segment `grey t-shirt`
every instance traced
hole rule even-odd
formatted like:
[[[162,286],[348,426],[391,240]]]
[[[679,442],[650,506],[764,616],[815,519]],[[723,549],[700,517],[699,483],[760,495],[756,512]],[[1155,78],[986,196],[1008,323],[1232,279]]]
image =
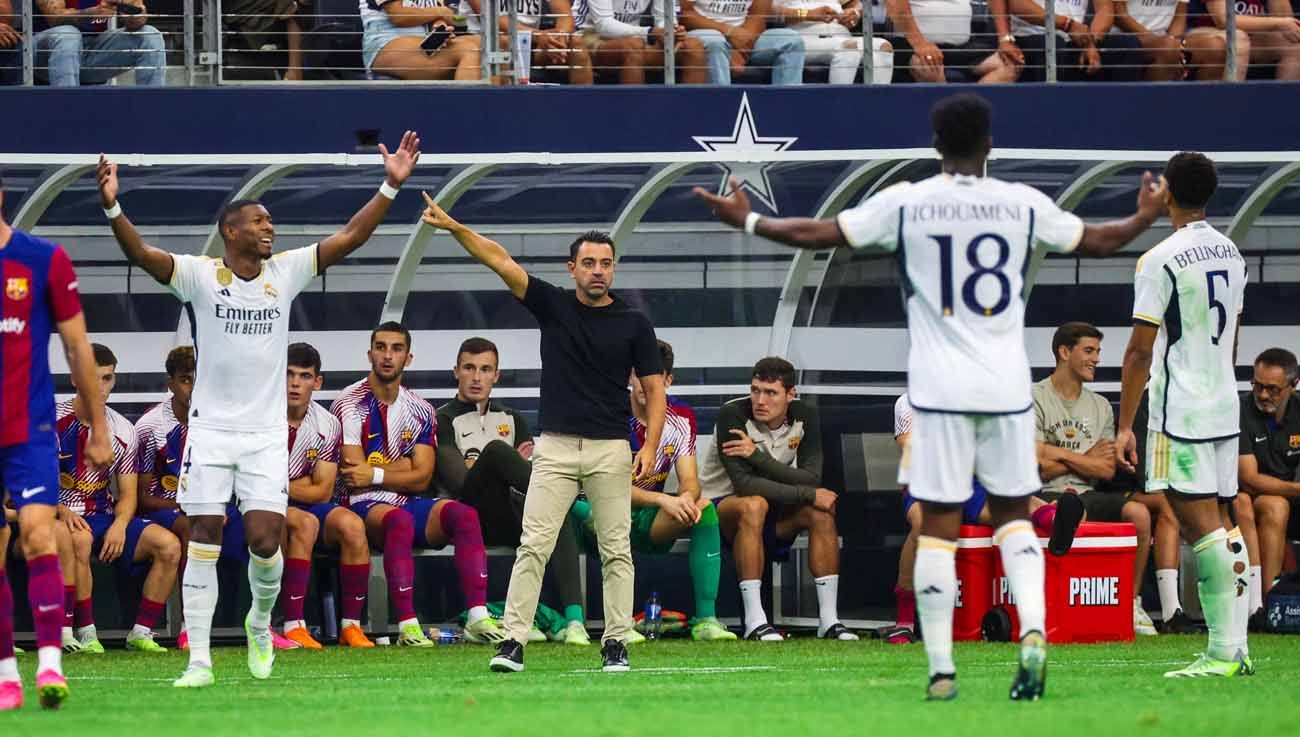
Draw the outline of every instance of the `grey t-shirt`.
[[[1058,395],[1049,377],[1032,385],[1037,441],[1078,453],[1086,453],[1100,440],[1115,440],[1113,409],[1107,399],[1084,387],[1079,397],[1071,402]],[[1061,492],[1071,488],[1081,493],[1094,489],[1095,480],[1068,473],[1045,483],[1043,491],[1048,492]]]

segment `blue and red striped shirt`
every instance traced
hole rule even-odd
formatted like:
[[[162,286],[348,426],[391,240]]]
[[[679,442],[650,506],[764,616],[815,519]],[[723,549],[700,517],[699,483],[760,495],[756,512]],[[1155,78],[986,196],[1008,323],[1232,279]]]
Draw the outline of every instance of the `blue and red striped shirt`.
[[[73,318],[81,312],[76,276],[66,252],[56,244],[15,229],[8,243],[0,249],[0,280],[5,288],[0,305],[0,448],[40,440],[54,444],[55,422],[54,388],[49,365],[49,340],[58,323]]]

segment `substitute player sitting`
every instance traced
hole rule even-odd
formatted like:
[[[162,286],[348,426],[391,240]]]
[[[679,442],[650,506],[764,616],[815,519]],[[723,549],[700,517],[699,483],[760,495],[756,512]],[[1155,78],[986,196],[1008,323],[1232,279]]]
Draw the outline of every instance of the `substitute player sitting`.
[[[681,535],[690,533],[688,559],[695,599],[695,619],[690,633],[696,641],[735,640],[738,636],[724,627],[715,615],[721,568],[721,542],[717,509],[707,499],[702,499],[696,461],[697,424],[694,411],[682,401],[670,396],[667,401],[667,412],[653,468],[649,476],[633,482],[631,546],[636,553],[666,554]],[[647,399],[636,373],[631,376],[632,400],[629,441],[634,454],[644,445],[648,426]],[[672,386],[674,356],[671,344],[658,339],[665,389]],[[664,493],[670,471],[676,474],[678,485],[677,494]]]
[[[136,517],[136,433],[130,422],[112,408],[106,408],[112,440],[113,462],[108,469],[97,469],[87,463],[83,452],[91,432],[85,407],[78,397],[59,403],[56,408],[56,426],[59,448],[60,505],[85,520],[93,540],[89,553],[105,563],[114,563],[133,576],[148,568],[134,626],[126,639],[126,648],[143,652],[166,652],[153,639],[152,629],[165,609],[165,603],[174,586],[180,555],[179,540],[164,528]],[[97,390],[106,402],[115,385],[117,358],[105,345],[92,344],[96,365]],[[92,611],[89,558],[78,561],[78,609],[85,616]],[[78,630],[77,636],[83,651],[103,653],[92,618]]]
[[[311,398],[322,385],[321,362],[319,352],[308,343],[294,343],[288,347],[287,374],[290,465],[289,505],[286,520],[290,532],[286,548],[285,574],[280,599],[286,638],[308,649],[322,649],[306,628],[303,615],[313,552],[317,547],[337,553],[340,560],[341,627],[339,634],[340,645],[367,649],[374,646],[361,628],[360,619],[367,599],[370,551],[364,522],[357,514],[341,504],[344,500],[336,485],[342,431],[338,419]],[[294,534],[294,529],[319,531],[308,540]]]
[[[351,509],[364,520],[371,545],[382,551],[390,595],[397,610],[400,646],[430,647],[434,644],[423,632],[414,608],[414,547],[437,549],[454,544],[454,559],[469,612],[465,632],[467,641],[482,643],[503,641],[506,635],[486,609],[487,563],[477,511],[469,505],[451,499],[435,499],[426,495],[435,470],[435,412],[430,404],[401,385],[402,375],[412,359],[410,333],[397,322],[384,322],[371,333],[368,357],[372,367],[368,377],[344,389],[330,409],[343,426],[340,478],[347,489]]]
[[[706,458],[700,480],[705,494],[716,505],[722,535],[733,547],[744,611],[746,640],[781,641],[785,637],[770,626],[761,601],[762,570],[768,552],[779,560],[787,555],[794,540],[804,531],[809,532],[809,568],[815,578],[819,608],[818,638],[853,641],[860,638],[838,621],[839,540],[834,513],[837,494],[821,485],[823,455],[817,411],[797,398],[794,365],[779,357],[767,357],[754,364],[749,397],[731,401],[721,407],[715,427],[716,445]]]

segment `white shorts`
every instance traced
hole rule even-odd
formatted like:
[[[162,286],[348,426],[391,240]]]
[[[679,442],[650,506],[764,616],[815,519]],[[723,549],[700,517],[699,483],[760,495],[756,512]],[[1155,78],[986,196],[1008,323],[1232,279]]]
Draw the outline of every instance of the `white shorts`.
[[[1234,499],[1238,491],[1238,468],[1239,442],[1236,438],[1199,442],[1190,442],[1176,439],[1157,431],[1148,431],[1146,450],[1146,492],[1157,492],[1171,490],[1190,495],[1216,495],[1225,499]]]
[[[930,412],[917,409],[914,414],[909,444],[910,458],[905,466],[900,466],[900,483],[907,482],[910,496],[922,501],[945,504],[965,503],[973,493],[971,480],[974,476],[991,495],[1011,498],[1024,497],[1040,491],[1042,485],[1038,472],[1036,449],[1034,416],[1032,411],[1003,415],[977,415]]]
[[[288,428],[277,431],[250,433],[231,432],[191,426],[188,431],[182,473],[178,483],[177,501],[187,516],[223,515],[233,494],[242,513],[255,510],[285,514],[288,500]]]

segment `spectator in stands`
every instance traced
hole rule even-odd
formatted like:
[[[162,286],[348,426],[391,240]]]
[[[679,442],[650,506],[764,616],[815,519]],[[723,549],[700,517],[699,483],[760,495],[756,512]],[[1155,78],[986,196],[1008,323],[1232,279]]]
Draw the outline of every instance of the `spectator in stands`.
[[[457,36],[452,30],[456,12],[439,0],[365,0],[360,9],[364,32],[362,44],[363,60],[367,71],[405,80],[476,80],[481,78],[480,39],[474,35]],[[431,31],[447,32],[446,39],[439,48],[429,53],[420,45]]]
[[[515,0],[518,33],[531,35],[530,67],[546,70],[559,69],[569,84],[578,85],[592,84],[594,77],[591,59],[581,34],[575,33],[576,23],[571,0]],[[481,33],[481,0],[460,0],[459,13],[465,17],[470,33]],[[507,8],[498,6],[498,29],[501,34],[500,45],[502,49],[509,49]]]
[[[800,33],[806,50],[805,61],[830,66],[829,79],[830,84],[852,84],[862,66],[863,39],[851,33],[862,24],[862,0],[849,0],[843,3],[838,0],[775,0],[775,12],[781,16],[786,26]],[[883,38],[873,38],[873,81],[877,84],[889,84],[893,75],[893,46]]]
[[[435,474],[440,490],[477,510],[485,545],[519,547],[522,533],[524,503],[529,486],[534,441],[528,423],[521,413],[489,398],[500,375],[498,347],[488,339],[473,337],[461,343],[453,369],[458,383],[457,396],[437,410],[437,440]],[[556,640],[575,645],[591,645],[585,625],[576,529],[566,524],[560,531],[548,566],[554,575],[566,621],[566,628],[550,635]]]
[[[36,78],[53,86],[77,86],[81,84],[102,84],[134,68],[136,85],[162,87],[165,83],[165,48],[162,33],[147,23],[149,17],[143,0],[35,0],[36,8],[34,37]],[[110,29],[108,24],[115,18],[118,27]]]
[[[732,74],[740,74],[748,67],[771,68],[771,84],[776,85],[801,85],[805,60],[805,48],[802,36],[791,28],[768,28],[768,21],[773,15],[772,0],[680,0],[681,20],[689,35],[699,39],[706,49],[710,82],[717,85],[730,85]]]
[[[1278,80],[1300,80],[1300,21],[1295,17],[1291,0],[1243,0],[1236,3],[1238,79],[1244,80],[1250,66],[1276,66],[1275,75]],[[1226,6],[1224,0],[1196,0],[1191,6],[1194,27],[1188,35],[1189,40],[1204,35],[1224,37],[1226,26]],[[1248,35],[1248,43],[1242,43],[1242,33]]]
[[[664,68],[665,22],[662,0],[624,0],[619,12],[615,12],[612,0],[580,0],[574,6],[574,16],[581,31],[584,44],[596,69],[616,70],[620,84],[644,84],[647,68],[660,69]],[[674,27],[674,59],[679,83],[702,84],[708,81],[704,45],[698,38],[689,37],[684,26],[679,23]],[[650,15],[653,2],[653,25],[644,25]]]
[[[1241,429],[1238,468],[1240,485],[1245,494],[1238,497],[1236,508],[1251,557],[1250,590],[1252,618],[1259,616],[1263,601],[1281,571],[1292,507],[1300,497],[1300,484],[1295,480],[1300,463],[1300,399],[1294,393],[1300,374],[1295,354],[1282,348],[1271,348],[1261,353],[1255,360],[1250,394],[1241,398]],[[1255,536],[1248,535],[1248,523],[1253,521]]]
[[[1191,73],[1196,80],[1223,80],[1226,55],[1226,45],[1223,34],[1200,34],[1183,39],[1187,29],[1188,0],[1117,0],[1115,4],[1115,24],[1121,31],[1135,35],[1142,47],[1149,65],[1143,79],[1150,81],[1179,81]],[[1248,36],[1238,30],[1238,44],[1249,44]],[[1184,66],[1184,51],[1187,56],[1187,67]]]
[[[7,85],[16,84],[21,81],[22,51],[22,34],[18,29],[20,19],[15,14],[11,0],[0,0],[0,85]]]
[[[1019,78],[1025,57],[1012,34],[1005,0],[990,0],[989,9],[997,35],[996,42],[973,31],[971,4],[965,0],[886,0],[885,7],[895,30],[894,46],[897,50],[895,67],[907,69],[914,80],[929,83],[1011,83]]]
[[[1131,35],[1111,32],[1114,22],[1113,0],[1063,0],[1055,6],[1057,78],[1064,81],[1081,81],[1091,79],[1106,81],[1138,81],[1147,62],[1138,39]],[[1008,0],[1012,15],[1012,31],[1025,54],[1026,65],[1021,78],[1027,81],[1044,81],[1046,61],[1043,0]],[[1091,23],[1085,23],[1090,2],[1092,11]]]
[[[236,34],[249,49],[255,51],[275,46],[275,41],[280,32],[284,34],[287,46],[288,64],[282,78],[289,81],[300,81],[303,77],[302,32],[296,13],[308,3],[297,0],[223,0],[221,8],[224,22],[228,30]]]
[[[744,631],[746,640],[779,641],[786,639],[769,624],[761,601],[761,579],[767,554],[782,560],[799,534],[809,532],[809,567],[815,579],[819,606],[818,638],[855,641],[859,638],[838,621],[837,604],[839,569],[839,540],[835,517],[836,493],[822,485],[822,443],[818,414],[812,406],[797,399],[794,365],[780,357],[766,357],[757,362],[752,371],[750,395],[724,404],[716,418],[714,447],[703,457],[700,482],[703,493],[716,507],[723,538],[733,547],[744,611]]]
[[[1116,471],[1114,412],[1109,401],[1084,386],[1085,382],[1094,380],[1096,367],[1100,361],[1102,332],[1088,323],[1070,322],[1060,326],[1053,336],[1052,349],[1056,364],[1053,374],[1032,386],[1040,473],[1044,482],[1043,497],[1049,501],[1058,501],[1057,521],[1074,513],[1074,520],[1064,519],[1072,530],[1083,517],[1100,522],[1128,522],[1136,527],[1137,547],[1135,559],[1133,616],[1135,633],[1143,635],[1156,635],[1154,625],[1141,604],[1140,589],[1151,547],[1151,515],[1147,507],[1123,494],[1095,490],[1098,483],[1112,479]],[[1057,537],[1054,530],[1052,546]]]

